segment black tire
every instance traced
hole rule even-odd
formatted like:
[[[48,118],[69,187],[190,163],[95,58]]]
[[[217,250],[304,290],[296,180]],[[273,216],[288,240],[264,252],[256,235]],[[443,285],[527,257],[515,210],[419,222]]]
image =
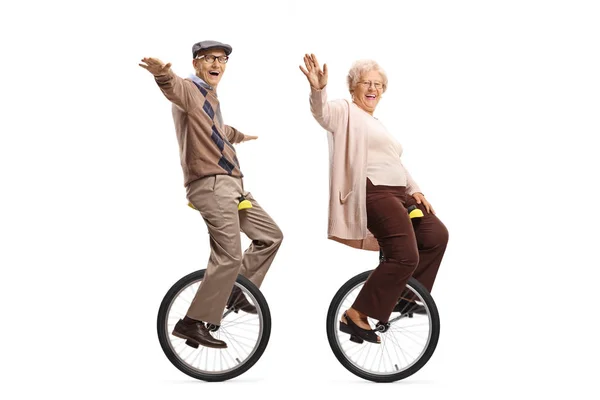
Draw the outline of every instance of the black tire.
[[[376,382],[392,382],[404,379],[412,375],[422,368],[428,361],[431,357],[437,345],[440,331],[440,323],[438,311],[434,301],[432,297],[429,293],[419,282],[412,278],[407,283],[407,290],[412,290],[418,294],[421,298],[427,311],[427,315],[421,318],[427,317],[430,325],[428,339],[423,351],[407,368],[397,372],[383,373],[372,373],[358,366],[348,358],[342,348],[338,338],[338,331],[340,310],[342,302],[353,289],[356,290],[357,286],[366,281],[372,271],[366,271],[352,278],[343,285],[335,295],[330,305],[327,316],[326,325],[328,340],[334,354],[340,363],[348,370],[352,373],[364,379]],[[382,338],[388,333],[381,333]]]
[[[239,364],[222,373],[212,371],[208,372],[192,367],[181,358],[175,350],[171,342],[172,338],[169,327],[168,320],[170,309],[179,294],[192,285],[197,283],[203,279],[206,270],[199,270],[182,278],[172,286],[163,299],[160,306],[157,319],[157,331],[160,344],[165,354],[174,366],[184,373],[194,378],[205,381],[215,382],[228,380],[237,377],[251,368],[260,358],[264,352],[269,341],[271,329],[271,319],[269,307],[264,297],[258,288],[246,278],[239,274],[236,280],[236,285],[244,291],[247,297],[253,297],[254,303],[258,311],[259,327],[258,341],[250,355]],[[200,350],[204,349],[211,350],[200,346]]]

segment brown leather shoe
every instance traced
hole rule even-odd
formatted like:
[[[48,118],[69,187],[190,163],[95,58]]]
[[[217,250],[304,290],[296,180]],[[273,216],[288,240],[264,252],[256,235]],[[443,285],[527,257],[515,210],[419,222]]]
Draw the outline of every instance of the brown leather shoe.
[[[186,344],[196,348],[200,345],[212,348],[227,348],[227,344],[223,341],[212,337],[210,333],[203,323],[199,322],[191,324],[186,324],[180,319],[175,326],[172,333],[173,335],[182,339],[187,339]]]
[[[239,287],[234,285],[231,293],[227,303],[227,308],[230,309],[237,313],[239,309],[240,310],[250,314],[257,314],[257,309],[247,299],[243,292]]]

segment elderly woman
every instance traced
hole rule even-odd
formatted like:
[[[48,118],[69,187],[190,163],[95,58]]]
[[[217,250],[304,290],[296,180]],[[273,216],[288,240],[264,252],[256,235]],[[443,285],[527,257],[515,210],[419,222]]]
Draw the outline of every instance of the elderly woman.
[[[363,60],[354,63],[348,74],[347,81],[352,101],[344,100],[327,101],[326,90],[328,75],[326,63],[321,70],[315,54],[304,56],[305,67],[299,66],[311,85],[310,105],[313,116],[328,133],[330,156],[330,188],[328,238],[356,248],[383,252],[384,259],[370,276],[351,307],[344,314],[340,323],[340,330],[373,343],[379,343],[380,339],[370,327],[367,316],[387,323],[392,312],[406,310],[409,306],[412,312],[423,313],[425,309],[408,299],[400,298],[408,280],[412,275],[430,291],[446,248],[448,232],[417,185],[401,162],[402,146],[373,114],[387,87],[387,75],[375,61]],[[415,204],[425,215],[412,224],[407,209]]]

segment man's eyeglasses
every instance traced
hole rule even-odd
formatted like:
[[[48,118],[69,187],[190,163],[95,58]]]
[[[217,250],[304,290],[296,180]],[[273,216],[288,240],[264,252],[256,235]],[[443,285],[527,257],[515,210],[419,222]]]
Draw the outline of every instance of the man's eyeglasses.
[[[379,90],[383,88],[383,84],[380,82],[362,81],[357,83],[361,85],[366,89],[368,89],[372,84],[375,88],[375,89]]]
[[[204,55],[203,55],[199,56],[197,56],[196,59],[203,59],[207,63],[213,63],[217,59],[219,63],[224,64],[228,62],[229,57],[227,56]]]

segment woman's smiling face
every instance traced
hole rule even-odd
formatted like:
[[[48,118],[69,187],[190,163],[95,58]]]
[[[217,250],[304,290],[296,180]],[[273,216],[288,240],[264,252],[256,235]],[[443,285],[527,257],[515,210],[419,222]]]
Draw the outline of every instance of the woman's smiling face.
[[[354,88],[352,94],[354,103],[362,109],[372,115],[379,101],[384,90],[383,84],[384,80],[380,73],[376,71],[371,71],[361,75],[361,78]]]

